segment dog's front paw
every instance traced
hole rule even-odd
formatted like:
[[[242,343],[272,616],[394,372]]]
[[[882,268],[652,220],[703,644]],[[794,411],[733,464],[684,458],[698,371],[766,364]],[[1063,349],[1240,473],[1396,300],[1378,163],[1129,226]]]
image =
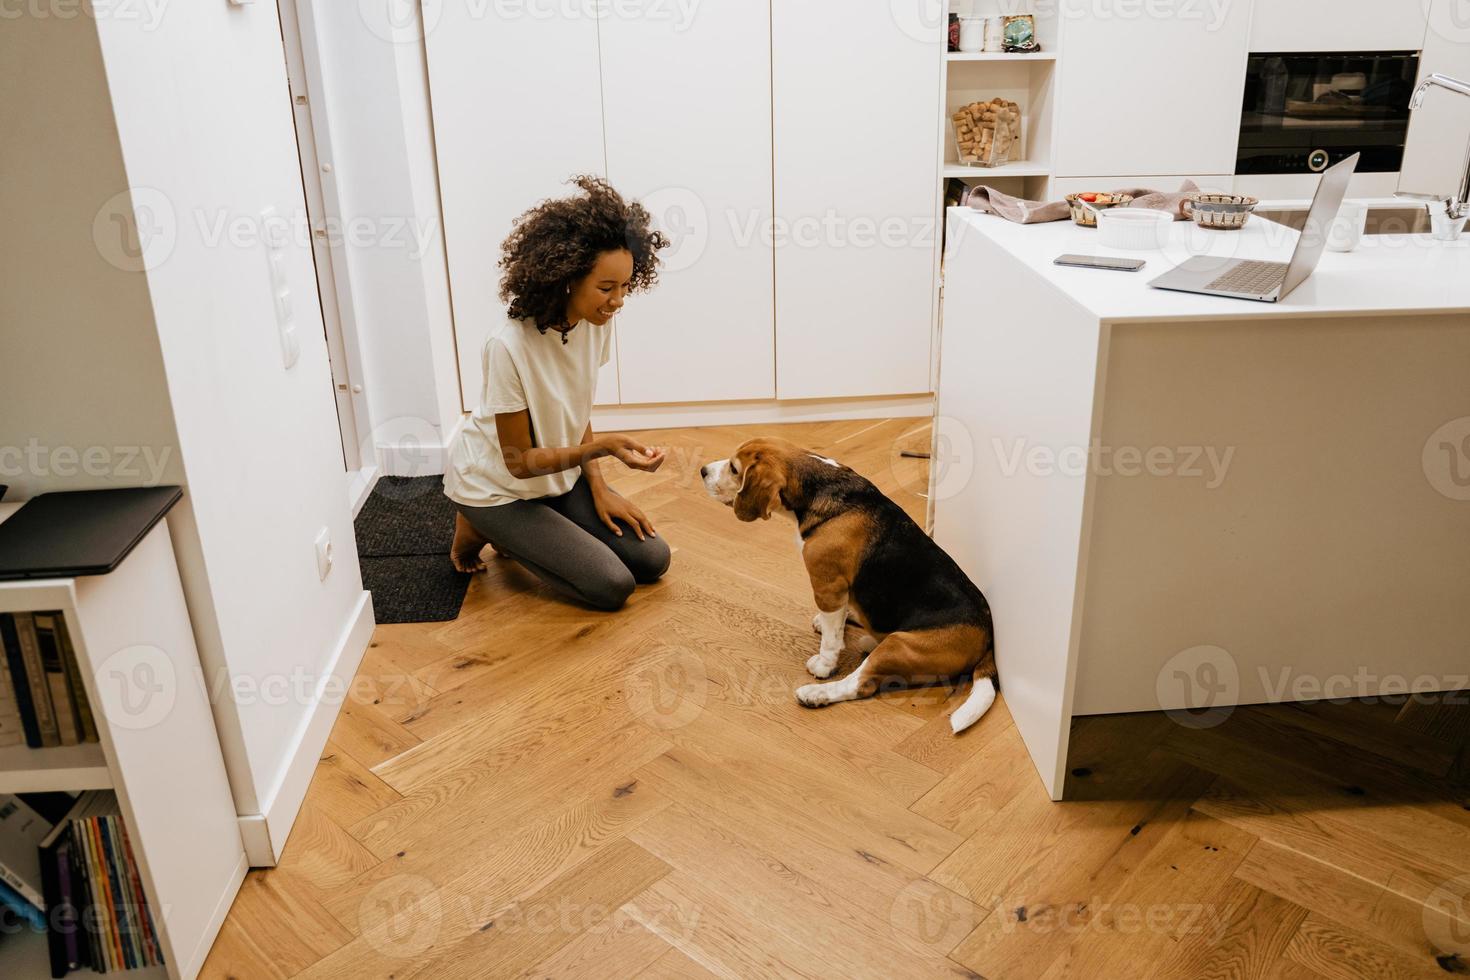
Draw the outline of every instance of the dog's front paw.
[[[807,659],[806,668],[811,675],[819,679],[824,679],[830,676],[835,669],[838,659],[836,655],[819,653]]]
[[[811,708],[820,707],[828,704],[829,700],[822,684],[808,684],[796,689],[795,696],[798,703],[805,707]]]

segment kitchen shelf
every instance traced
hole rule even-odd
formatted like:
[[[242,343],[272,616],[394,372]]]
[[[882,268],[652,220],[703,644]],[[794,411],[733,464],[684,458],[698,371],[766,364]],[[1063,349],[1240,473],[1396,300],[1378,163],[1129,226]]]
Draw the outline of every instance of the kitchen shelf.
[[[971,62],[994,61],[1021,62],[1038,62],[1055,61],[1058,57],[1056,51],[1042,51],[1022,53],[990,52],[946,52],[946,62]]]
[[[996,167],[969,166],[956,163],[946,163],[942,170],[942,177],[985,179],[1004,177],[1050,176],[1051,171],[1048,163],[1021,160],[1010,162],[1004,165]]]
[[[112,788],[114,782],[102,747],[98,742],[77,745],[43,748],[31,748],[21,745],[0,748],[0,793],[71,791]]]

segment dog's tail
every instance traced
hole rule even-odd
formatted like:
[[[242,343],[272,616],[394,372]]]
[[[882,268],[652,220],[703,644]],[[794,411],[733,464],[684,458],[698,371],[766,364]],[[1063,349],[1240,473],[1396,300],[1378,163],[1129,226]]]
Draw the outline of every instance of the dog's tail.
[[[983,717],[993,704],[997,693],[997,688],[994,677],[988,674],[982,676],[977,670],[973,680],[972,690],[969,696],[951,715],[950,719],[953,732],[958,735]]]
[[[981,719],[993,705],[999,688],[999,683],[994,656],[993,634],[986,630],[985,651],[979,663],[972,670],[972,689],[967,699],[951,715],[952,732],[957,735]]]

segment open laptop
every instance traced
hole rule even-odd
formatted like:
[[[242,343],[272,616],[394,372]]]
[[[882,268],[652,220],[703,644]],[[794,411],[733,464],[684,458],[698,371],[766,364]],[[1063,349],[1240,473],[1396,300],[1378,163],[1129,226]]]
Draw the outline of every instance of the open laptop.
[[[1285,263],[1250,259],[1238,259],[1222,265],[1219,256],[1195,256],[1152,280],[1149,285],[1158,288],[1223,296],[1267,302],[1278,302],[1312,274],[1325,247],[1328,231],[1340,208],[1360,155],[1355,152],[1323,173],[1290,261]]]

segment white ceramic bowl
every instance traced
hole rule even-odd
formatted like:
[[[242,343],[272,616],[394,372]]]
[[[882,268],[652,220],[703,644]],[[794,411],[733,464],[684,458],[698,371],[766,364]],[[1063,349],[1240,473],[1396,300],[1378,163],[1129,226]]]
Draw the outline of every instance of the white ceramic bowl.
[[[1105,246],[1125,250],[1158,250],[1167,243],[1168,230],[1174,219],[1172,213],[1155,209],[1120,207],[1102,211],[1098,216],[1097,224],[1099,243]]]

